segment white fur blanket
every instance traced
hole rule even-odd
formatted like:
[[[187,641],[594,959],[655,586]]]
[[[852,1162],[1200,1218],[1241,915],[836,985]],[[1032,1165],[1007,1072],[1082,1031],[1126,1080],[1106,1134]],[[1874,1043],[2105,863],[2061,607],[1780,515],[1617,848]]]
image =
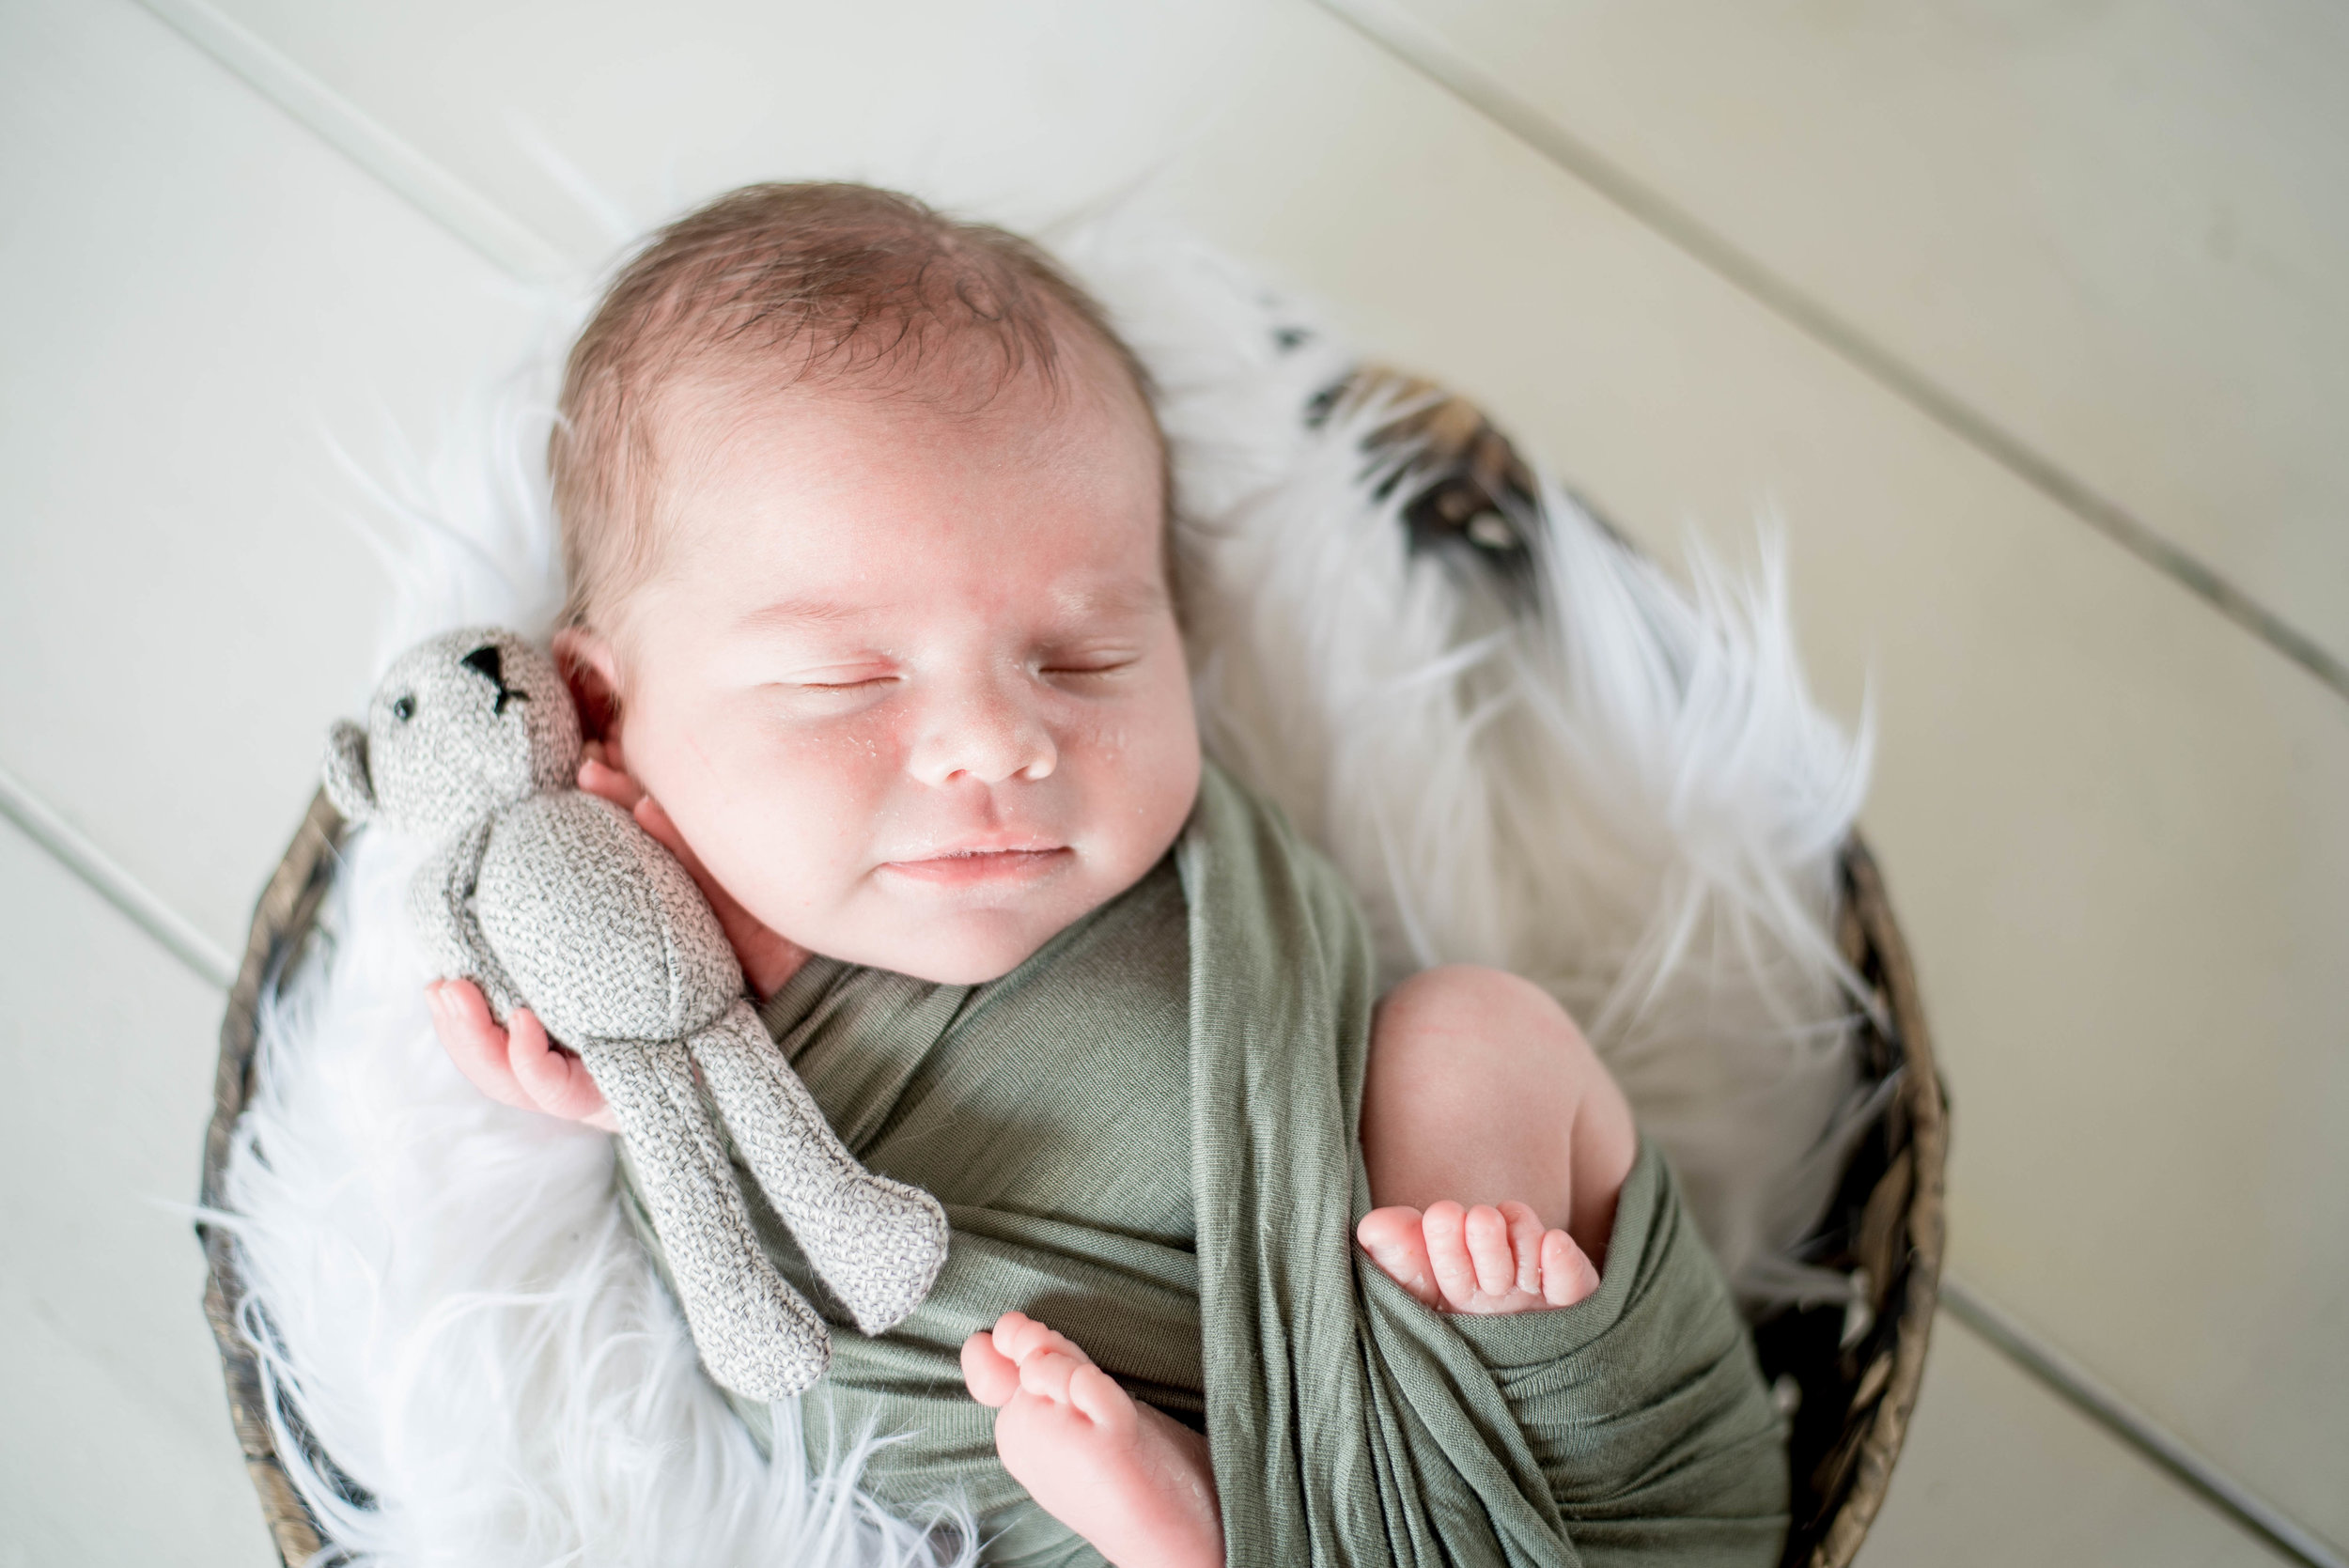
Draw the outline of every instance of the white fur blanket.
[[[1239,270],[1176,236],[1113,220],[1062,238],[1061,254],[1097,289],[1158,378],[1176,460],[1186,606],[1207,744],[1333,856],[1365,901],[1391,975],[1453,958],[1501,964],[1549,986],[1579,1018],[1679,1170],[1703,1229],[1749,1302],[1839,1295],[1843,1283],[1793,1261],[1835,1177],[1850,1105],[1848,1000],[1830,940],[1834,861],[1863,791],[1867,751],[1813,706],[1797,666],[1776,551],[1750,582],[1698,561],[1688,588],[1626,550],[1560,490],[1545,485],[1535,543],[1540,613],[1510,618],[1445,560],[1407,551],[1397,496],[1377,499],[1359,442],[1381,412],[1354,409],[1312,427],[1302,411],[1353,363],[1331,336]],[[298,1410],[332,1468],[281,1431],[279,1453],[343,1554],[388,1564],[844,1564],[968,1560],[970,1534],[886,1517],[855,1490],[853,1466],[824,1477],[764,1460],[698,1368],[683,1327],[616,1209],[608,1137],[489,1103],[459,1078],[431,1037],[405,913],[402,851],[362,832],[350,845],[312,954],[266,1008],[254,1087],[225,1184],[251,1293],[244,1317],[279,1402]],[[494,620],[542,632],[561,595],[543,480],[544,380],[527,378],[483,406],[437,464],[381,498],[407,522],[390,554],[401,585],[386,654],[441,627]]]

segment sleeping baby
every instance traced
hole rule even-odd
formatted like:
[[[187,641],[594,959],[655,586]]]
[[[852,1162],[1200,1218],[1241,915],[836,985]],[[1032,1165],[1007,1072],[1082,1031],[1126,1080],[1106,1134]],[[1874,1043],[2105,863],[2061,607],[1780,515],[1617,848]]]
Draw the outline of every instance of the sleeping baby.
[[[953,1226],[949,1256],[926,1302],[885,1335],[859,1335],[770,1214],[755,1216],[774,1263],[831,1319],[834,1358],[799,1423],[810,1462],[865,1430],[884,1435],[863,1484],[903,1511],[959,1494],[977,1514],[988,1563],[1775,1562],[1787,1521],[1784,1444],[1740,1321],[1665,1167],[1570,1017],[1533,985],[1490,969],[1442,967],[1377,996],[1365,924],[1335,871],[1200,752],[1172,565],[1169,458],[1143,371],[1093,303],[1033,246],[864,186],[777,184],[738,191],[663,230],[621,272],[570,354],[551,459],[571,594],[556,646],[594,741],[580,784],[630,810],[693,873],[723,922],[774,1037],[848,1147],[871,1170],[934,1193]],[[506,1102],[609,1126],[585,1070],[524,1011],[498,1029],[475,987],[457,981],[431,992],[436,1027],[466,1075]],[[779,1431],[767,1407],[737,1402],[762,1442]]]

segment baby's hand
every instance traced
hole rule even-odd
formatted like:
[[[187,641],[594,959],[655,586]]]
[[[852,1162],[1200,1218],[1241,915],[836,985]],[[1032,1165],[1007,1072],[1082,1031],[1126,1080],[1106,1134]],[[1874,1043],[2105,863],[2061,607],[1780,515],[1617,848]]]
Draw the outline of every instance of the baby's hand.
[[[640,826],[675,856],[693,878],[717,917],[754,996],[763,1001],[782,986],[807,961],[808,952],[764,925],[710,876],[663,809],[626,771],[614,745],[593,740],[586,745],[577,786],[629,811]]]
[[[607,1131],[616,1130],[616,1122],[583,1064],[576,1056],[554,1046],[533,1013],[520,1008],[510,1015],[508,1030],[498,1028],[481,990],[470,981],[440,981],[426,990],[437,1034],[458,1067],[475,1086],[500,1103],[582,1122]]]

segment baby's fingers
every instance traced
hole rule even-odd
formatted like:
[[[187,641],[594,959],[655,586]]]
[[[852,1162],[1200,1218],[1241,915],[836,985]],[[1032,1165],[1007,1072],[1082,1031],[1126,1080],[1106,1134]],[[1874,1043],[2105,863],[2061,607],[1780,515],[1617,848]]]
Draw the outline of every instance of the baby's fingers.
[[[427,988],[428,1002],[439,1038],[459,1071],[481,1092],[503,1104],[527,1110],[537,1108],[514,1077],[509,1062],[508,1033],[497,1026],[479,988],[466,980],[438,983]]]
[[[529,1098],[531,1108],[568,1120],[590,1122],[606,1110],[605,1101],[580,1058],[553,1048],[544,1029],[529,1011],[519,1009],[510,1016],[508,1061],[514,1078]]]
[[[630,776],[607,763],[591,744],[589,754],[583,760],[578,776],[578,787],[586,793],[605,799],[625,811],[630,811],[646,797],[644,789]]]

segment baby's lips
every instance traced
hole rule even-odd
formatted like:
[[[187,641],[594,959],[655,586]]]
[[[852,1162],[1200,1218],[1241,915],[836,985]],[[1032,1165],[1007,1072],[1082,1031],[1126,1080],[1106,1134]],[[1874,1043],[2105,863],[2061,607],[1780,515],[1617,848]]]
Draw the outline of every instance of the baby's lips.
[[[998,829],[940,835],[931,839],[905,842],[881,855],[884,862],[902,864],[988,853],[1048,853],[1070,847],[1066,840],[1056,834],[1033,831]]]
[[[1052,847],[968,850],[884,862],[884,869],[914,883],[947,888],[978,887],[992,884],[1015,884],[1058,872],[1070,853],[1065,846]]]

